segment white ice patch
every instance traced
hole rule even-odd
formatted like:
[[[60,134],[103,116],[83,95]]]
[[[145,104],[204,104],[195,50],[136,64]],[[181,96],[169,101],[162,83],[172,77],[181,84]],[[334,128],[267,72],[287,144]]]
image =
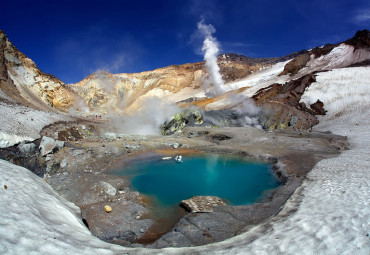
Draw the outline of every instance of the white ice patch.
[[[25,84],[23,85],[30,86],[35,85],[36,81],[35,79],[36,75],[32,70],[28,69],[21,65],[20,66],[16,66],[11,68],[11,76],[10,78],[20,84]]]
[[[66,120],[70,120],[70,118],[64,115],[45,112],[32,109],[27,107],[14,104],[15,105],[10,105],[0,101],[0,117],[1,121],[0,130],[0,143],[2,148],[5,147],[11,146],[24,140],[34,140],[40,137],[39,133],[42,129],[44,127],[54,122],[59,121]]]
[[[245,78],[238,81],[225,84],[226,91],[234,90],[245,87],[251,87],[243,92],[242,94],[249,97],[253,96],[259,89],[263,88],[275,83],[283,84],[288,81],[290,77],[288,75],[278,76],[284,70],[284,66],[292,60],[288,60],[288,61],[276,63],[270,67],[262,69],[252,74]]]
[[[326,72],[318,73],[316,77],[316,82],[311,84],[306,90],[302,96],[300,102],[303,102],[307,105],[314,104],[318,99],[324,103],[324,109],[328,111],[326,118],[336,118],[338,114],[347,111],[354,111],[352,112],[360,111],[368,107],[370,98],[370,67],[357,67],[355,68],[348,68],[336,69]]]
[[[306,67],[301,69],[298,74],[303,75],[319,70],[328,70],[336,68],[340,68],[345,67],[352,64],[364,61],[370,59],[370,50],[366,49],[357,49],[355,52],[353,46],[342,43],[338,46],[332,49],[330,53],[322,56],[318,58],[314,58],[313,54],[311,55],[311,59],[307,62]]]
[[[4,54],[6,59],[8,62],[16,65],[20,65],[21,63],[21,61],[14,55],[16,54],[10,54],[5,52],[5,54]]]
[[[0,131],[0,148],[5,148],[21,142],[24,141],[33,141],[34,139],[28,136],[21,136],[13,134],[8,134]]]

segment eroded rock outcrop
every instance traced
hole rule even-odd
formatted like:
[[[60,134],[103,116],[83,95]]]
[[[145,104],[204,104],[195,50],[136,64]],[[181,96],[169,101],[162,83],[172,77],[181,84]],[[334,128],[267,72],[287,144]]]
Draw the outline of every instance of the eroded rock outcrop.
[[[213,212],[213,208],[217,206],[223,205],[227,205],[226,204],[221,198],[213,196],[195,196],[191,198],[186,200],[181,201],[181,205],[185,208],[190,212]]]
[[[56,109],[62,111],[68,111],[69,107],[73,105],[75,96],[73,92],[61,81],[51,74],[47,74],[41,71],[32,60],[18,50],[7,38],[4,32],[0,30],[0,89],[10,98],[17,102],[40,110],[53,111]]]
[[[316,116],[317,112],[307,108],[305,104],[300,102],[301,97],[308,86],[316,81],[314,75],[310,74],[299,79],[288,82],[283,85],[279,84],[274,84],[266,88],[259,90],[253,97],[256,104],[262,108],[264,113],[262,114],[261,119],[262,123],[266,129],[275,129],[277,128],[282,129],[290,127],[297,129],[309,129],[318,123]]]
[[[200,111],[196,111],[186,110],[173,116],[173,118],[166,122],[161,126],[161,130],[163,135],[169,135],[180,132],[187,126],[199,125],[203,123],[203,117]]]

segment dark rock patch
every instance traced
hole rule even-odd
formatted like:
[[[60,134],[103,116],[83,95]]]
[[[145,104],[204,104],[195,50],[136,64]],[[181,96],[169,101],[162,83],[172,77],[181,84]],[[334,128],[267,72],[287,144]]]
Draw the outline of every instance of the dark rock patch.
[[[364,61],[352,64],[346,67],[361,67],[370,66],[370,59],[366,60],[364,60]]]
[[[370,31],[366,29],[362,30],[360,30],[356,32],[355,36],[345,41],[346,44],[354,46],[355,50],[360,49],[369,49],[370,45]]]
[[[299,79],[288,82],[283,85],[277,84],[273,84],[266,88],[261,89],[252,97],[257,105],[263,109],[263,113],[260,118],[265,129],[275,129],[277,128],[282,129],[290,127],[297,129],[308,129],[319,123],[315,116],[316,112],[306,107],[306,105],[299,102],[306,88],[316,81],[314,74],[310,74],[304,76]],[[317,106],[319,108],[319,102]]]
[[[213,142],[218,142],[231,139],[233,138],[229,136],[221,133],[217,133],[219,134],[213,134],[208,136],[209,139]]]
[[[279,74],[280,76],[283,75],[294,75],[298,73],[304,66],[305,68],[306,63],[310,60],[310,56],[309,52],[305,51],[305,53],[296,57],[291,61],[284,66],[284,68],[283,72]]]
[[[311,110],[314,111],[315,115],[324,115],[326,114],[326,110],[324,108],[324,103],[319,100],[318,99],[315,103],[310,105]]]

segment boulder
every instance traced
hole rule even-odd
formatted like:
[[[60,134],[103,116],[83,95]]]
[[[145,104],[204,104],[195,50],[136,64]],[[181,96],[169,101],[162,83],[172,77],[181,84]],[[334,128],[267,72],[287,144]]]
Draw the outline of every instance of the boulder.
[[[110,132],[106,132],[105,134],[104,132],[104,138],[107,139],[113,140],[118,138],[119,137],[118,134]]]
[[[57,149],[61,149],[64,148],[65,144],[65,142],[63,141],[56,140],[56,147]]]
[[[188,126],[199,125],[203,123],[203,119],[202,114],[198,111],[184,110],[186,111],[184,111],[173,116],[172,119],[167,122],[166,122],[161,126],[161,130],[163,135],[170,135],[172,134],[181,132],[184,127]]]
[[[18,149],[21,153],[26,155],[28,156],[33,153],[36,149],[36,145],[33,143],[27,143],[24,141],[22,142],[18,145]]]
[[[106,194],[113,196],[115,196],[117,192],[116,188],[115,188],[110,184],[106,182],[102,181],[100,181],[99,186],[103,189]]]
[[[191,198],[186,200],[181,201],[181,205],[190,212],[213,212],[213,207],[215,207],[221,205],[226,205],[226,204],[221,198],[213,196],[195,196]]]
[[[57,141],[50,137],[44,136],[43,137],[40,143],[39,148],[41,155],[44,156],[48,154],[52,153],[64,147],[64,142],[62,141]]]
[[[63,159],[60,164],[61,169],[62,168],[65,168],[68,164],[68,160],[67,159]]]

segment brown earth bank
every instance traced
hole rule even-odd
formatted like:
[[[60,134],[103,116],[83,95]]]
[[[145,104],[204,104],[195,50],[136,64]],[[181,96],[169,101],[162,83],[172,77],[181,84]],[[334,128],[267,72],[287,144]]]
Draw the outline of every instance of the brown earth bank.
[[[92,234],[103,240],[127,246],[144,246],[153,248],[195,246],[221,241],[246,231],[253,226],[277,214],[287,200],[300,185],[314,165],[322,159],[336,156],[347,147],[346,138],[328,133],[321,133],[305,131],[283,130],[266,131],[254,128],[242,127],[217,128],[201,127],[186,127],[182,133],[169,136],[155,136],[121,135],[107,132],[108,121],[97,121],[81,120],[76,122],[66,123],[57,123],[47,127],[42,131],[41,135],[64,141],[64,146],[43,156],[37,150],[41,140],[34,141],[36,149],[25,150],[30,143],[25,143],[0,150],[0,158],[5,159],[28,168],[46,180],[62,197],[74,203],[81,208],[81,217]],[[232,154],[273,163],[276,176],[282,181],[282,185],[272,191],[255,204],[240,206],[216,206],[211,213],[187,213],[179,208],[179,215],[184,216],[177,222],[171,222],[167,229],[157,227],[163,223],[152,217],[147,199],[138,192],[132,189],[129,180],[110,174],[111,170],[123,166],[131,161],[159,158],[181,154],[195,154],[204,152]],[[104,208],[107,204],[112,210],[108,213]]]

